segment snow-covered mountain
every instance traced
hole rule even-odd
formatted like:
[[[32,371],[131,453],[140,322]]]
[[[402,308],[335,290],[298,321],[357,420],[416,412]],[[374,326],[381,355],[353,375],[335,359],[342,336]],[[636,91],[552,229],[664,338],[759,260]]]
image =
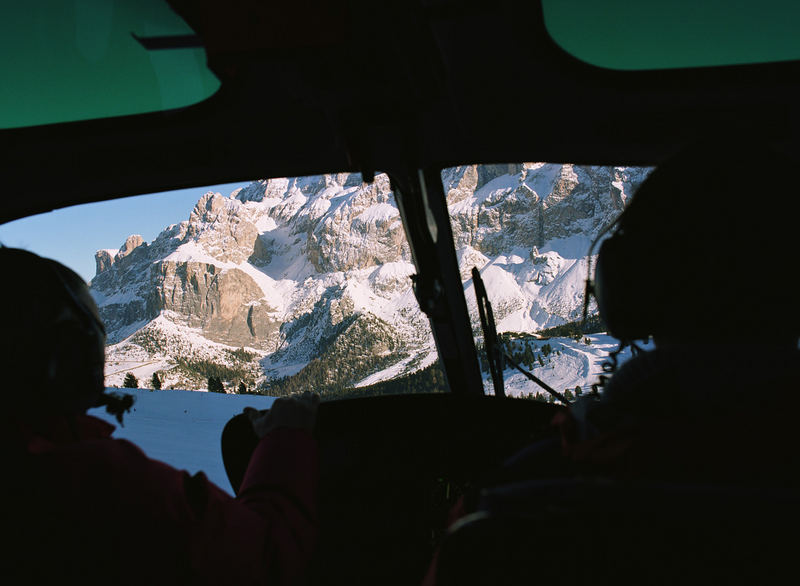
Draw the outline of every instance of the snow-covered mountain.
[[[358,386],[415,371],[432,363],[437,358],[427,319],[419,309],[409,281],[414,269],[388,177],[379,175],[367,186],[356,173],[257,181],[228,195],[208,193],[200,199],[186,221],[168,227],[151,243],[131,235],[119,250],[107,249],[96,252],[97,273],[90,286],[109,332],[107,385],[120,385],[125,372],[133,371],[141,380],[158,371],[167,386],[204,389],[209,373],[215,372],[224,380],[254,385],[298,373],[315,361],[326,360],[319,385],[337,387]],[[477,328],[477,311],[469,273],[474,265],[482,271],[500,331],[531,332],[577,319],[581,310],[587,251],[594,236],[621,211],[627,199],[646,175],[648,169],[532,163],[516,165],[459,166],[442,173],[467,300]]]

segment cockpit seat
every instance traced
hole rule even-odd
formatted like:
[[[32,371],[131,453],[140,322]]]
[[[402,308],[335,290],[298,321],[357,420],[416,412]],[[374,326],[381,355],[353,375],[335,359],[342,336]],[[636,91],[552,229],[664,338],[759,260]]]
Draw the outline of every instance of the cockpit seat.
[[[622,483],[604,479],[551,479],[506,485],[482,491],[479,510],[455,523],[441,545],[437,566],[436,586],[487,584],[497,585],[526,584],[548,585],[605,584],[773,584],[796,572],[797,538],[800,516],[800,498],[795,490],[721,486]]]

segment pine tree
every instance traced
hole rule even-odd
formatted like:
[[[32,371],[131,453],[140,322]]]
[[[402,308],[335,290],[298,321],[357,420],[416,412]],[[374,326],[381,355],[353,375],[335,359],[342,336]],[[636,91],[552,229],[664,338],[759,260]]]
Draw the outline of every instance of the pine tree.
[[[524,356],[524,364],[530,368],[532,368],[534,364],[535,360],[535,356],[531,349],[530,345],[526,345]]]
[[[245,394],[248,392],[247,387],[243,381],[241,381],[238,386],[238,393],[241,394]]]
[[[139,388],[139,383],[137,377],[133,373],[129,372],[124,376],[123,388]]]
[[[210,376],[208,379],[208,391],[210,392],[225,393],[224,386],[222,383],[220,378],[215,376]]]
[[[152,376],[151,382],[153,390],[160,390],[162,387],[162,382],[157,372],[154,372]]]

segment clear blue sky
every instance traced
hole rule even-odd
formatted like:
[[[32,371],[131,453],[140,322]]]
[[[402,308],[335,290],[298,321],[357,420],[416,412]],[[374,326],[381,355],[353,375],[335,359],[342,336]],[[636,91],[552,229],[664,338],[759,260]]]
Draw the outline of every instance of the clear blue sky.
[[[23,248],[39,255],[54,259],[73,269],[88,281],[95,275],[94,253],[100,249],[118,249],[130,234],[140,234],[146,242],[150,242],[167,226],[188,219],[195,204],[204,193],[212,191],[228,196],[235,188],[247,185],[249,181],[186,189],[119,199],[65,208],[0,225],[0,243],[6,246]]]

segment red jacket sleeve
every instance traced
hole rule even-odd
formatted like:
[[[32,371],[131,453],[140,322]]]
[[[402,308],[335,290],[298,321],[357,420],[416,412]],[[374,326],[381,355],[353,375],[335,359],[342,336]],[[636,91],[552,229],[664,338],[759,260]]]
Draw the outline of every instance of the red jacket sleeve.
[[[56,543],[70,569],[52,563],[38,566],[44,576],[49,570],[92,584],[113,575],[114,584],[251,584],[292,585],[304,582],[317,536],[316,498],[318,467],[318,448],[312,435],[302,430],[278,429],[265,436],[256,447],[236,499],[215,485],[202,472],[193,475],[147,457],[136,445],[128,441],[109,437],[113,427],[92,417],[82,417],[72,427],[54,423],[46,435],[20,432],[29,456],[28,475],[17,475],[28,483],[24,493],[34,506],[24,514],[32,515],[41,531],[34,535],[37,543],[45,538]]]
[[[208,481],[202,473],[193,477],[185,476],[184,489],[189,506],[196,512],[197,531],[193,533],[193,569],[202,582],[212,583],[289,585],[303,583],[314,549],[317,533],[316,499],[318,468],[318,454],[316,442],[308,432],[289,429],[278,429],[265,436],[255,449],[237,497],[233,498]],[[201,505],[203,493],[207,490],[205,508]]]

